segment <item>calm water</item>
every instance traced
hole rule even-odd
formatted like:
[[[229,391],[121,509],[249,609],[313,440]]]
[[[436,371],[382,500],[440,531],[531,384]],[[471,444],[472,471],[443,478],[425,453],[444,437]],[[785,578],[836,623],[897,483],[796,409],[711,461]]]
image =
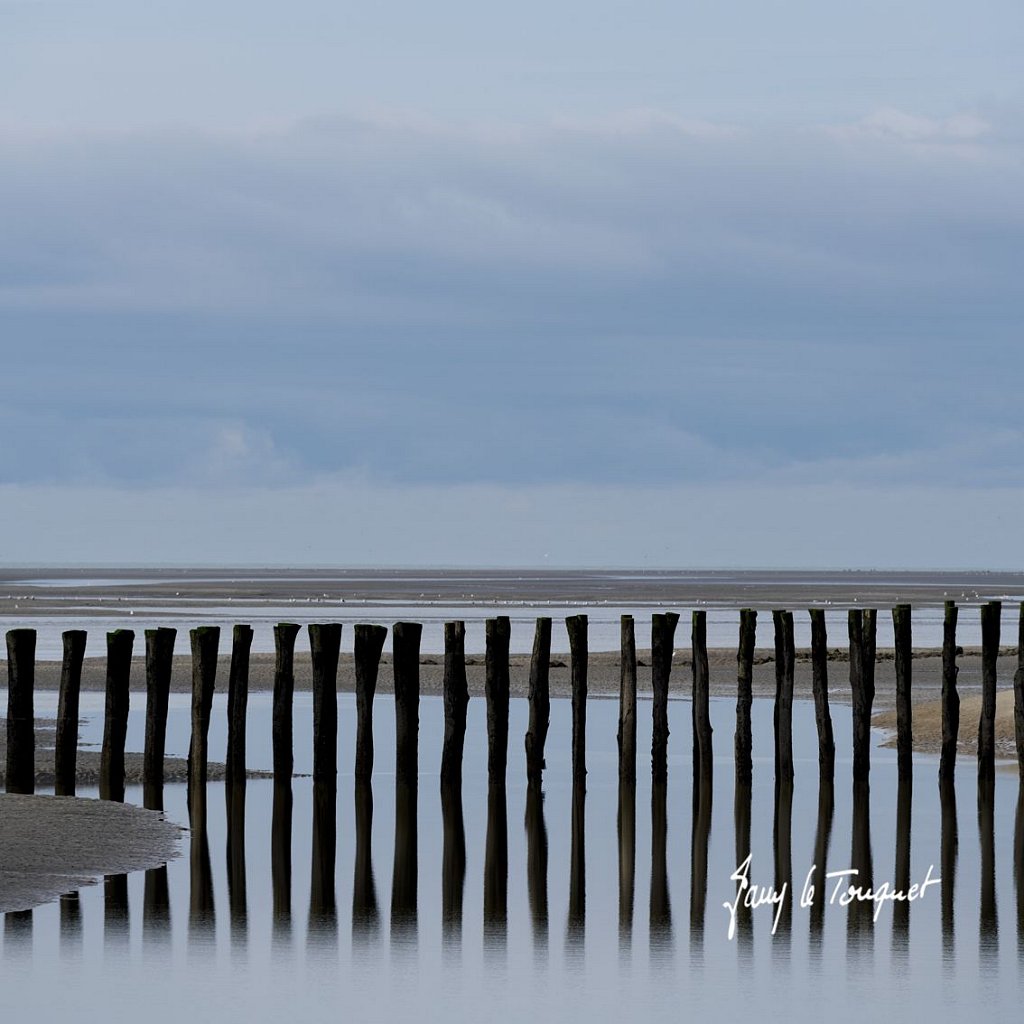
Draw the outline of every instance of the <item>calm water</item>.
[[[439,699],[422,699],[418,802],[395,790],[392,701],[386,694],[376,700],[376,765],[371,806],[353,787],[354,699],[341,695],[336,837],[331,846],[334,799],[297,777],[288,796],[270,781],[249,780],[243,801],[229,806],[222,783],[208,786],[207,831],[185,835],[181,856],[165,869],[82,890],[78,900],[6,917],[0,972],[7,1018],[99,1020],[143,1014],[150,1021],[208,1020],[416,1019],[563,1020],[730,1019],[786,1013],[793,1020],[961,1018],[969,1013],[1016,1010],[1024,991],[1024,908],[1015,882],[1017,775],[1000,773],[992,801],[979,812],[972,761],[961,760],[955,804],[940,801],[933,758],[917,759],[913,802],[899,807],[894,752],[874,749],[870,801],[852,802],[848,708],[833,708],[838,746],[834,807],[819,801],[813,708],[799,701],[794,708],[796,780],[790,804],[772,785],[772,704],[754,701],[755,782],[749,799],[735,799],[732,756],[733,702],[711,702],[718,757],[711,801],[695,801],[690,784],[690,704],[672,701],[669,787],[653,797],[644,755],[634,803],[620,805],[615,738],[617,703],[592,699],[588,709],[588,781],[585,802],[574,801],[570,781],[568,701],[553,701],[543,804],[527,800],[520,737],[526,729],[526,702],[512,700],[509,776],[504,798],[487,792],[484,701],[471,700],[461,807],[442,808],[437,782],[443,711]],[[799,891],[811,866],[825,857],[830,872],[858,864],[881,882],[942,877],[902,915],[886,904],[878,919],[837,906],[799,907]],[[753,909],[730,941],[725,903],[736,896],[731,874],[749,849],[753,882],[796,887],[773,936],[771,908]],[[249,763],[270,768],[270,696],[250,697]],[[296,769],[311,767],[311,698],[296,694]],[[188,697],[172,696],[167,753],[185,754],[188,746]],[[86,741],[99,742],[102,731],[101,695],[83,694]],[[184,786],[166,787],[167,815],[187,823]],[[223,698],[217,699],[210,749],[218,757],[226,738]],[[141,747],[143,700],[135,695],[128,745]],[[639,749],[650,749],[650,705],[641,702]],[[41,715],[54,696],[38,694]]]

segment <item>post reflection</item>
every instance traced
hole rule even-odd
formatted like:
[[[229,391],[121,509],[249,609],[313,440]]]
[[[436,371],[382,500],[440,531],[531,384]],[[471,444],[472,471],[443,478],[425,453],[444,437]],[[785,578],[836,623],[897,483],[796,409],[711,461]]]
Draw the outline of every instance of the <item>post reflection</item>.
[[[636,781],[620,781],[619,789],[617,821],[619,881],[619,939],[620,951],[625,952],[631,948],[635,893],[636,817]]]
[[[143,923],[143,941],[148,944],[158,942],[168,942],[170,937],[171,916],[168,872],[167,865],[145,871],[144,884]]]
[[[232,944],[244,945],[247,938],[247,921],[248,915],[245,840],[246,783],[244,776],[239,781],[225,782],[225,791],[227,826],[226,858],[229,908]]]
[[[980,871],[979,930],[979,949],[982,966],[993,969],[997,966],[998,948],[998,919],[996,901],[996,879],[994,817],[994,779],[978,781],[978,822],[981,860]]]
[[[566,936],[566,952],[574,957],[582,956],[585,930],[586,891],[585,824],[585,808],[586,792],[584,784],[575,784],[573,790],[571,820],[570,873]]]
[[[417,940],[418,839],[417,833],[418,799],[416,780],[414,776],[397,778],[395,786],[395,837],[391,902],[391,945],[414,944]]]
[[[734,794],[735,866],[741,865],[751,853],[751,832],[752,788],[749,783],[737,782]],[[736,922],[736,941],[741,961],[749,962],[753,948],[753,913],[746,901],[741,900],[737,905]],[[738,891],[741,883],[736,882]]]
[[[850,867],[858,872],[855,877],[857,886],[865,890],[873,887],[873,867],[870,828],[870,787],[867,781],[854,781],[852,795],[852,827]],[[848,953],[862,946],[869,948],[873,942],[873,903],[856,899],[849,903],[847,921]]]
[[[446,949],[457,949],[461,941],[463,919],[463,905],[466,869],[466,848],[461,787],[458,783],[442,784],[441,799],[443,826],[442,884],[442,939]]]
[[[901,778],[898,783],[897,802],[894,881],[896,891],[908,892],[911,885],[911,840],[912,782],[911,778]],[[892,941],[893,955],[899,957],[901,962],[905,962],[908,953],[910,911],[910,902],[905,900],[893,902]]]
[[[62,955],[74,955],[80,953],[82,948],[82,919],[80,893],[76,890],[60,896],[60,947]]]
[[[672,918],[668,879],[667,858],[667,785],[662,781],[654,781],[652,785],[651,808],[651,875],[649,901],[649,940],[652,957],[662,958],[672,956]]]
[[[548,841],[543,806],[544,797],[540,786],[530,784],[527,790],[525,816],[525,825],[527,840],[527,886],[534,945],[537,952],[546,952],[548,945],[548,894],[547,887],[548,865]]]
[[[191,828],[190,849],[190,861],[189,941],[201,943],[212,938],[215,932],[215,903],[207,828],[206,785],[192,785],[189,791],[189,815]]]
[[[126,874],[106,875],[104,881],[104,942],[106,947],[120,952],[127,948],[129,939],[129,908],[128,879]]]
[[[490,950],[504,949],[507,935],[508,844],[507,827],[507,800],[505,784],[492,784],[488,789],[486,839],[485,846],[483,910],[484,920],[484,946]]]
[[[940,780],[939,787],[941,811],[941,878],[940,891],[942,944],[944,965],[951,971],[954,967],[955,940],[954,925],[955,887],[958,856],[958,829],[955,785],[949,780]]]
[[[1014,878],[1016,903],[1018,960],[1024,962],[1024,779],[1019,785],[1015,816],[1014,837]]]
[[[337,782],[332,778],[328,781],[314,781],[313,790],[311,873],[307,940],[311,945],[334,946],[337,939],[337,919],[335,879],[337,821]]]
[[[356,780],[354,795],[355,821],[355,848],[353,878],[352,913],[352,933],[354,942],[364,944],[376,938],[379,933],[379,913],[372,859],[373,794],[370,779]]]
[[[774,791],[773,840],[774,868],[774,887],[776,892],[784,890],[792,897],[793,887],[792,854],[792,826],[793,782],[785,778],[776,779]],[[772,949],[776,955],[788,954],[791,941],[793,898],[786,898],[781,905]]]
[[[20,911],[7,911],[4,916],[4,955],[31,955],[33,947],[33,911],[29,909]]]
[[[272,923],[272,931],[275,943],[283,944],[291,938],[291,909],[292,863],[291,857],[293,796],[290,779],[275,778],[273,788],[271,843]]]
[[[835,803],[834,794],[834,786],[831,780],[824,778],[819,783],[818,802],[813,864],[812,884],[814,888],[814,894],[809,911],[810,947],[812,955],[817,959],[821,957],[824,923],[824,918],[827,896],[826,889],[828,862]]]

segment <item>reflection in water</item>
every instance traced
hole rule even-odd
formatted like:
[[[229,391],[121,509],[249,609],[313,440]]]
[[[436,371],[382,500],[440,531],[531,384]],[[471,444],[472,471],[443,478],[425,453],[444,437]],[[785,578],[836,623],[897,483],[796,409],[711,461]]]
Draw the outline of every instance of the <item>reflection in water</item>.
[[[146,871],[144,885],[143,922],[143,938],[146,943],[169,942],[171,919],[168,872],[167,865],[163,866]]]
[[[488,786],[487,811],[487,824],[485,848],[483,909],[485,948],[504,948],[507,935],[508,844],[507,827],[507,802],[505,785],[500,783]]]
[[[620,781],[617,820],[619,864],[619,928],[620,950],[624,952],[631,948],[634,910],[636,835],[636,790],[635,781]]]
[[[752,792],[751,785],[737,781],[734,796],[734,825],[735,831],[734,864],[739,867],[751,853],[751,826]],[[753,933],[753,911],[742,901],[737,905],[736,924],[736,940],[741,962],[749,962],[752,949]],[[741,883],[736,882],[737,891]]]
[[[812,884],[814,888],[814,897],[809,909],[810,933],[810,948],[813,956],[819,961],[821,957],[825,908],[828,895],[826,891],[829,852],[834,812],[834,787],[831,779],[823,778],[819,784],[817,819],[814,850]]]
[[[27,956],[32,953],[33,943],[33,911],[30,909],[22,911],[10,911],[5,914],[4,929],[4,956],[17,954]]]
[[[395,786],[395,836],[391,904],[391,937],[392,945],[417,942],[417,895],[418,873],[417,803],[418,797],[416,780],[414,776],[397,778]]]
[[[870,789],[868,781],[854,781],[852,793],[852,831],[850,867],[858,872],[850,881],[865,890],[873,888],[873,867],[870,828]],[[854,899],[849,903],[847,920],[848,954],[862,947],[866,950],[870,949],[873,942],[873,904],[869,901]]]
[[[459,781],[441,786],[441,800],[443,824],[442,897],[442,936],[445,949],[457,949],[461,941],[463,917],[463,905],[466,869],[466,848],[461,787]]]
[[[534,944],[537,952],[546,952],[548,943],[548,900],[547,885],[548,863],[548,840],[543,808],[543,793],[539,785],[530,784],[527,789],[525,819],[527,842],[527,883]]]
[[[911,885],[911,833],[912,781],[910,777],[899,778],[897,796],[896,835],[894,882],[896,891],[908,892]],[[910,910],[910,903],[906,901],[896,901],[892,906],[893,920],[893,938],[892,943],[893,955],[902,962],[906,961],[908,953]]]
[[[62,954],[68,955],[80,953],[82,946],[82,927],[81,904],[78,890],[64,894],[60,898],[60,944]]]
[[[958,854],[958,833],[956,795],[952,780],[941,779],[939,783],[941,810],[941,882],[940,895],[941,907],[943,960],[947,968],[953,970],[955,949],[954,930],[954,912],[955,888]]]
[[[1014,840],[1014,875],[1017,921],[1017,937],[1018,959],[1024,961],[1024,779],[1018,786],[1018,796],[1015,817]]]
[[[575,784],[573,788],[571,823],[570,871],[566,940],[566,951],[577,957],[582,957],[585,928],[586,893],[585,825],[585,806],[586,792],[584,784]]]
[[[978,822],[981,856],[980,885],[980,929],[979,936],[981,964],[994,970],[997,965],[998,943],[998,921],[996,903],[996,877],[994,823],[994,779],[978,781]]]
[[[292,809],[293,799],[290,779],[274,778],[271,841],[272,911],[272,924],[275,941],[281,943],[287,942],[291,935],[291,873]]]
[[[212,938],[215,928],[215,904],[207,830],[206,805],[206,788],[203,784],[190,787],[189,812],[191,829],[190,852],[190,890],[189,935],[191,940],[202,940]]]
[[[789,951],[791,940],[793,897],[792,846],[792,826],[793,782],[784,776],[775,781],[774,821],[773,825],[774,885],[776,892],[781,892],[784,886],[788,897],[782,902],[772,950],[777,954]]]
[[[247,937],[247,919],[248,915],[245,840],[246,783],[244,776],[239,780],[225,784],[227,831],[226,856],[229,906],[232,942],[244,945]]]
[[[379,913],[372,859],[373,794],[371,781],[366,780],[356,780],[354,796],[355,820],[355,846],[352,905],[352,932],[354,942],[367,943],[379,935]]]
[[[667,856],[667,783],[655,780],[652,785],[651,810],[651,871],[649,909],[649,938],[652,955],[661,958],[671,957],[672,948],[672,921],[668,879]]]
[[[107,947],[122,950],[127,948],[129,937],[129,912],[128,879],[126,874],[107,875],[104,880],[104,942]]]
[[[325,781],[313,781],[313,798],[311,872],[307,941],[311,944],[330,946],[335,944],[337,939],[337,919],[335,885],[336,840],[337,830],[337,789],[335,777],[331,777]]]

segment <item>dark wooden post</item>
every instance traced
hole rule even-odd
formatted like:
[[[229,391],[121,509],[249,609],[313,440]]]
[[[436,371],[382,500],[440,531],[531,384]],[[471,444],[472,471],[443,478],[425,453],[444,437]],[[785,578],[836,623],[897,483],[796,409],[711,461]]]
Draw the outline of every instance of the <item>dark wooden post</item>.
[[[190,786],[205,787],[207,779],[208,753],[208,731],[215,685],[220,629],[215,626],[201,626],[190,630],[192,661],[192,674],[191,737],[188,769]]]
[[[632,615],[622,615],[620,621],[620,702],[618,731],[619,771],[620,783],[630,785],[636,782],[636,749],[637,727],[636,717],[637,673],[634,620]]]
[[[848,614],[850,653],[850,676],[853,710],[853,782],[868,782],[870,770],[870,726],[874,687],[875,632],[876,620],[874,610],[851,609]]]
[[[911,608],[909,604],[898,604],[893,609],[895,661],[898,775],[900,780],[909,780],[913,775],[912,756],[913,747],[911,699],[912,677],[912,641]]]
[[[276,658],[273,702],[272,735],[274,777],[279,781],[290,780],[293,772],[293,707],[294,685],[294,648],[300,625],[283,621],[275,626],[274,631]]]
[[[8,671],[6,789],[8,793],[33,794],[35,786],[34,685],[36,630],[23,628],[8,631],[6,635]]]
[[[756,638],[756,625],[757,611],[748,608],[740,610],[739,640],[737,658],[737,692],[735,746],[735,769],[737,786],[751,785],[752,780],[752,738],[751,725],[753,662]]]
[[[508,737],[509,695],[510,682],[509,675],[510,622],[507,616],[486,619],[485,662],[485,689],[488,737],[488,779],[490,784],[504,786],[506,778]]]
[[[586,615],[567,616],[566,623],[569,639],[571,663],[572,743],[572,774],[574,786],[581,787],[585,784],[586,772],[586,704],[588,688],[588,619]]]
[[[228,725],[226,776],[228,783],[239,782],[245,779],[246,769],[246,729],[250,652],[253,636],[252,626],[237,623],[233,628],[227,709]]]
[[[55,795],[74,796],[76,791],[77,753],[79,718],[79,703],[81,674],[87,639],[86,631],[69,630],[62,633],[63,655],[55,745]]]
[[[1017,669],[1014,676],[1014,713],[1015,735],[1019,774],[1020,779],[1024,782],[1024,603],[1021,603],[1019,613],[1017,659]]]
[[[315,782],[336,782],[337,770],[337,676],[342,628],[338,623],[315,623],[308,626],[312,664],[313,722],[313,778]]]
[[[944,620],[942,666],[942,737],[939,770],[939,780],[952,781],[954,777],[959,727],[959,710],[960,704],[957,688],[957,678],[958,672],[956,634],[958,611],[956,604],[951,601],[946,601],[944,611]]]
[[[792,755],[792,711],[795,656],[792,613],[784,610],[774,610],[773,617],[775,640],[775,668],[776,686],[774,711],[775,755],[775,777],[777,782],[792,783],[794,773]]]
[[[417,781],[418,757],[419,662],[422,627],[421,623],[399,622],[393,626],[393,663],[396,718],[396,775],[399,780],[415,785]]]
[[[995,772],[994,728],[995,724],[997,669],[997,662],[1000,638],[1001,603],[997,601],[990,601],[981,607],[982,659],[982,703],[978,729],[978,782],[994,781]]]
[[[116,630],[107,633],[107,659],[104,734],[101,755],[99,786],[102,799],[123,802],[125,790],[125,745],[129,711],[130,691],[130,675],[134,638],[134,632],[130,630]]]
[[[388,629],[381,625],[359,624],[354,626],[354,659],[357,717],[357,729],[355,763],[355,778],[357,783],[369,783],[372,777],[374,758],[373,729],[373,706],[381,656]]]
[[[706,611],[692,611],[691,630],[693,692],[693,702],[699,758],[700,779],[704,783],[709,783],[712,777],[713,767],[712,725],[710,719],[709,696],[709,669],[706,636]]]
[[[550,713],[549,681],[551,630],[552,620],[548,617],[539,617],[536,621],[533,649],[530,670],[528,695],[529,703],[529,720],[525,743],[528,784],[534,787],[540,787],[545,762],[544,753]]]
[[[679,616],[675,612],[652,615],[652,656],[651,660],[653,697],[652,704],[653,727],[652,738],[652,778],[655,783],[667,781],[667,746],[669,734],[668,719],[668,694],[674,644],[674,635]]]
[[[145,630],[147,700],[143,774],[145,803],[147,808],[162,809],[162,790],[164,782],[164,765],[166,726],[176,630],[172,628],[159,628]]]
[[[445,654],[443,680],[443,693],[445,725],[440,776],[442,789],[457,790],[461,787],[463,754],[469,696],[465,662],[465,625],[463,621],[449,621],[444,624],[444,638]]]
[[[810,609],[811,629],[812,684],[819,749],[819,782],[831,785],[834,781],[835,746],[828,692],[828,663],[827,630],[824,610],[820,608]]]

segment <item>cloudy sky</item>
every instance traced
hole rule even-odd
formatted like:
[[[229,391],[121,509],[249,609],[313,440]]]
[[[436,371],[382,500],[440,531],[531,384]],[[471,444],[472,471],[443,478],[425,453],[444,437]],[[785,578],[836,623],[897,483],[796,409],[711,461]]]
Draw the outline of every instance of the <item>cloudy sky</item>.
[[[485,5],[467,2],[105,2],[0,0],[0,521],[3,561],[1019,567],[1024,509],[1024,258],[1024,8],[1013,2],[742,0],[714,5],[642,0]]]

